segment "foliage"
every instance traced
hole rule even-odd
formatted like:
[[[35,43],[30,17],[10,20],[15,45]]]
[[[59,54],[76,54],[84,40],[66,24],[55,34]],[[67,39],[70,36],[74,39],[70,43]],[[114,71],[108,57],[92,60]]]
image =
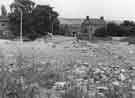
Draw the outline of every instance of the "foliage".
[[[13,35],[19,36],[20,28],[20,10],[24,11],[23,12],[23,36],[25,36],[31,39],[32,40],[36,39],[35,38],[43,36],[47,34],[47,32],[53,32],[55,35],[58,31],[59,27],[59,22],[57,18],[58,17],[58,13],[54,11],[53,12],[53,8],[47,5],[35,5],[35,3],[34,2],[30,0],[16,0],[13,2],[15,3],[12,3],[10,7],[11,9],[11,13],[9,13],[10,23],[10,27],[11,31],[15,34]],[[16,1],[18,2],[16,3],[15,1]],[[19,1],[19,5],[18,3]]]
[[[134,22],[132,21],[124,20],[126,21],[122,21],[124,22],[119,25],[128,26],[134,26]]]
[[[99,37],[107,37],[107,35],[106,28],[104,27],[97,29],[94,34],[94,36]]]
[[[32,23],[33,25],[32,26],[34,31],[39,33],[39,35],[44,35],[44,32],[52,32],[54,33],[55,35],[58,29],[57,27],[59,23],[59,22],[57,18],[58,17],[58,13],[53,11],[52,8],[52,7],[45,5],[41,6],[43,5],[37,5],[35,9],[33,10],[32,15],[33,18]],[[52,24],[54,26],[53,29],[53,31],[52,30]]]
[[[106,27],[103,27],[96,30],[95,35],[96,36],[100,37],[115,36],[131,36],[135,35],[135,28],[134,30],[135,27],[133,22],[128,21],[124,21],[123,23],[119,25],[113,22],[109,22]]]

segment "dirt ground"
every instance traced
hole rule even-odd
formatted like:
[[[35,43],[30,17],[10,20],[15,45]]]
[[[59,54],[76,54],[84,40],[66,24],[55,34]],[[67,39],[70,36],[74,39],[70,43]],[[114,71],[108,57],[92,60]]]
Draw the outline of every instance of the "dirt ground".
[[[124,61],[125,62],[127,61],[134,64],[135,46],[133,45],[129,45],[125,42],[113,41],[104,41],[92,42],[84,41],[76,42],[75,39],[76,38],[70,37],[56,36],[51,39],[52,40],[44,41],[43,39],[37,40],[33,42],[25,42],[22,44],[18,43],[20,42],[10,41],[1,41],[0,46],[0,56],[3,56],[4,54],[6,61],[8,58],[8,61],[12,62],[12,60],[14,61],[12,57],[15,56],[19,55],[20,52],[24,57],[25,60],[27,57],[27,60],[32,61],[31,58],[35,60],[35,62],[45,62],[49,60],[52,60],[57,61],[58,64],[68,64],[74,61],[83,62],[85,62],[93,65],[93,64],[97,63],[114,64],[119,64]]]

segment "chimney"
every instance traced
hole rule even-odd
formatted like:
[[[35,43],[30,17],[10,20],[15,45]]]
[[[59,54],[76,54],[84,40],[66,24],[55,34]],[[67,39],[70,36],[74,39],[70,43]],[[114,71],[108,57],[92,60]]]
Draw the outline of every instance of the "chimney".
[[[99,18],[102,20],[104,20],[104,17],[102,16]]]

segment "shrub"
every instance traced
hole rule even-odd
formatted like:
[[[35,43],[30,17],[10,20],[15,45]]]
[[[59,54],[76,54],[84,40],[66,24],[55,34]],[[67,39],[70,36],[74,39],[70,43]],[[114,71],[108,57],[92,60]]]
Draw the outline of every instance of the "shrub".
[[[105,27],[104,27],[97,29],[95,32],[94,36],[99,37],[107,37],[107,33]]]

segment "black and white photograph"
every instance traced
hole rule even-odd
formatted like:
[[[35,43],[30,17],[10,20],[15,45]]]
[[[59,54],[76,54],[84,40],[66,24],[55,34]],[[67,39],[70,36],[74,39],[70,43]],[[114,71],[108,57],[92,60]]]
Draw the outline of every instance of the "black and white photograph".
[[[135,98],[135,0],[0,0],[0,98]]]

